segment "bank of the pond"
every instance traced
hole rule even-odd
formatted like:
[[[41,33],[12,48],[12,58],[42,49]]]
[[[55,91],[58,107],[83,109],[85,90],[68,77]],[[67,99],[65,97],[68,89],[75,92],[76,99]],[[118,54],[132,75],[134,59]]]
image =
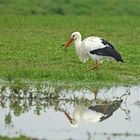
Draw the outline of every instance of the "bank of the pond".
[[[39,140],[36,138],[32,138],[24,136],[14,137],[0,136],[0,140]]]

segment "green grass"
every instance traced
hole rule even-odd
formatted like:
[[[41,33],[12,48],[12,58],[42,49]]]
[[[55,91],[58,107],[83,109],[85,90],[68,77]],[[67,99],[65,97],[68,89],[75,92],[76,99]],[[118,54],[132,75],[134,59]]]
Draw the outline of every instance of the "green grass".
[[[140,83],[140,54],[139,56],[140,48],[140,43],[139,39],[140,33],[140,0],[124,0],[120,1],[116,0],[82,0],[78,1],[72,0],[26,0],[22,1],[18,0],[10,1],[12,0],[0,0],[0,78],[9,80],[10,81],[14,79],[25,79],[41,81],[72,83],[79,83],[84,85],[95,84],[99,85],[106,84],[135,84]],[[65,51],[63,47],[73,31],[77,31],[81,32],[83,38],[93,35],[99,36],[111,42],[120,53],[121,53],[125,63],[105,62],[101,65],[100,70],[96,72],[92,71],[84,74],[82,71],[88,68],[92,65],[92,61],[90,61],[86,64],[82,64],[77,58],[74,47],[70,47]]]
[[[55,82],[60,82],[71,83],[75,82],[82,83],[107,84],[119,84],[140,83],[140,54],[139,56],[140,48],[140,43],[139,39],[140,33],[140,18],[133,16],[93,16],[95,17],[87,16],[9,16],[0,16],[0,77],[4,79],[26,79]],[[96,35],[104,38],[111,42],[120,53],[121,53],[125,63],[117,63],[112,61],[101,64],[100,70],[96,72],[92,71],[87,73],[83,73],[82,71],[88,68],[92,65],[92,60],[85,64],[82,64],[78,59],[76,55],[74,47],[70,47],[65,51],[63,47],[73,31],[80,31],[83,38],[92,35]]]

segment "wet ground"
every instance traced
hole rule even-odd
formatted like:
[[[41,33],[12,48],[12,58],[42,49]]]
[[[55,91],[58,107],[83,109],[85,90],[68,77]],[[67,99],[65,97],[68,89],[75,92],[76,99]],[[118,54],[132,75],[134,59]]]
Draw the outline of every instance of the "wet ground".
[[[74,90],[63,88],[54,88],[47,85],[39,87],[31,86],[21,88],[10,86],[9,87],[1,85],[0,90],[0,135],[12,137],[14,136],[25,135],[30,137],[34,137],[39,139],[60,140],[112,140],[140,140],[140,125],[139,121],[140,113],[140,86],[126,87],[121,86],[119,87],[104,88],[100,88],[96,90],[90,90],[86,88],[79,90]]]

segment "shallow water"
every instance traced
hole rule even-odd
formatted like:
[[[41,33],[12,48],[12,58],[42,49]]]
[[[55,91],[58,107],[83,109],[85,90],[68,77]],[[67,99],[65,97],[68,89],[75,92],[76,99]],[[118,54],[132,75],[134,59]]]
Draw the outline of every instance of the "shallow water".
[[[30,86],[27,88],[17,89],[13,87],[9,87],[1,86],[0,91],[1,91],[0,96],[0,135],[8,136],[10,137],[17,136],[22,134],[27,136],[41,139],[58,140],[72,139],[77,140],[104,140],[114,139],[117,140],[136,140],[140,139],[140,127],[139,123],[140,111],[140,86],[126,87],[116,87],[97,89],[96,91],[92,91],[88,89],[74,90],[62,88],[58,89],[48,86],[42,86],[41,88],[37,88],[34,86]]]

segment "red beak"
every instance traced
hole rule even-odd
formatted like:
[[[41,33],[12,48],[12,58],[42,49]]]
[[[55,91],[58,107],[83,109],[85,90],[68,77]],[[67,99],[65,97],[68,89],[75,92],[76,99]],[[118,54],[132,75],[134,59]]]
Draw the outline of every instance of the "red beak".
[[[64,47],[65,48],[75,39],[71,38],[70,39],[66,44]]]
[[[72,120],[73,120],[67,112],[63,110],[64,113],[68,119],[71,124],[72,124]]]

